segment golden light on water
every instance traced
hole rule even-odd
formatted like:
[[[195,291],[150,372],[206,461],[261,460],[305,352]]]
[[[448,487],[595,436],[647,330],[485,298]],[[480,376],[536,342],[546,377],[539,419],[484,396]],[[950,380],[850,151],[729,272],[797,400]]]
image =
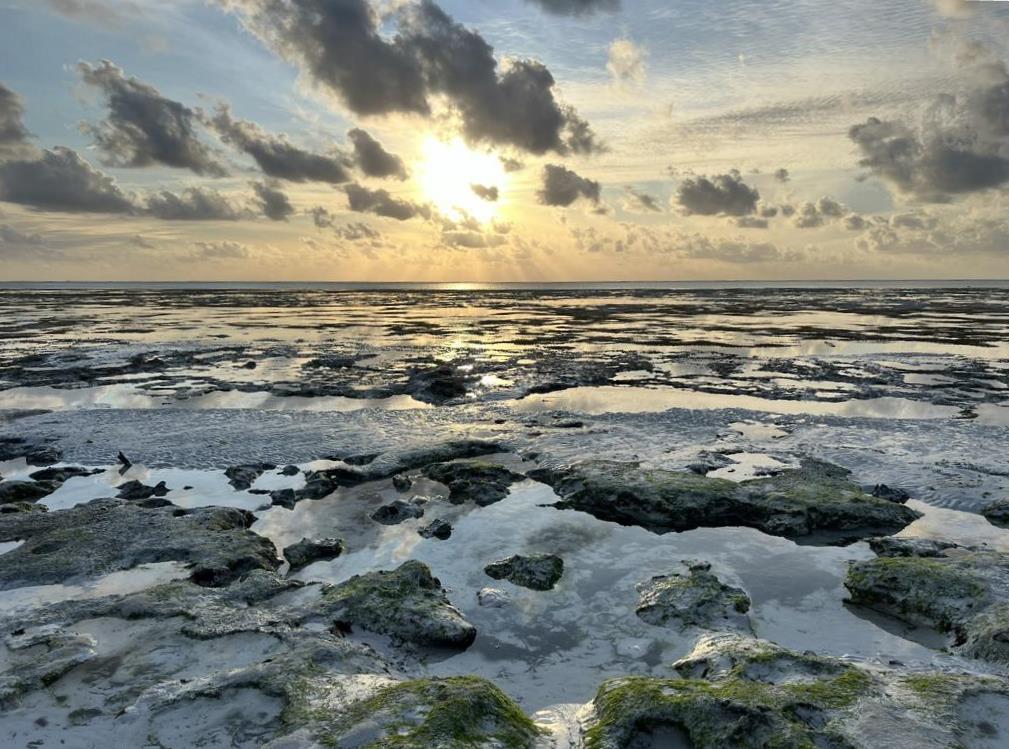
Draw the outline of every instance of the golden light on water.
[[[482,223],[489,223],[500,214],[507,181],[507,174],[499,158],[492,154],[472,150],[461,140],[442,141],[432,137],[423,143],[423,159],[416,169],[417,179],[426,198],[448,217],[457,221],[472,218]],[[498,200],[488,200],[475,193],[474,186],[498,191]]]

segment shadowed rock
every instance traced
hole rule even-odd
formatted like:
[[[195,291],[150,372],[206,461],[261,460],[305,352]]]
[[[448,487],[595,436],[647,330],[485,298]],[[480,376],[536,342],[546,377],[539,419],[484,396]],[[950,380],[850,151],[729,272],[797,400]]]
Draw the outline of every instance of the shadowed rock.
[[[555,555],[538,554],[529,556],[517,555],[491,564],[485,567],[485,573],[492,578],[498,580],[507,580],[516,585],[538,591],[551,591],[563,575],[564,567],[563,559]]]
[[[849,592],[849,602],[891,615],[915,625],[924,625],[950,635],[950,649],[962,655],[1009,664],[1009,554],[986,550],[966,548],[941,542],[893,540],[873,543],[873,550],[880,555],[876,559],[850,564],[844,584]]]
[[[747,613],[750,607],[750,600],[745,591],[722,583],[710,570],[711,565],[703,562],[686,562],[687,572],[656,576],[637,586],[640,596],[636,611],[639,618],[648,623],[657,626],[675,625],[681,629],[696,627],[711,630],[729,629],[751,632],[751,626]]]
[[[254,569],[275,569],[279,564],[272,542],[248,530],[254,519],[250,513],[230,508],[202,508],[187,511],[171,507],[147,509],[123,500],[102,499],[57,512],[0,515],[0,541],[24,540],[23,544],[5,555],[0,570],[0,591],[26,585],[55,584],[82,577],[92,577],[155,562],[176,561],[192,565],[192,580],[207,586],[225,585],[244,573]]]
[[[292,572],[318,561],[329,561],[339,557],[343,552],[345,547],[342,539],[330,538],[318,540],[312,540],[305,538],[299,542],[285,548],[283,552],[284,557],[290,565]]]
[[[425,476],[448,487],[450,491],[449,500],[454,504],[473,502],[480,506],[488,506],[506,498],[513,483],[524,480],[525,476],[498,465],[481,461],[462,460],[429,466],[423,470]]]
[[[452,525],[448,521],[441,519],[436,519],[427,525],[419,529],[418,532],[423,538],[442,540],[446,540],[451,537],[453,529]]]
[[[149,499],[153,497],[165,497],[169,492],[165,482],[163,481],[152,487],[135,480],[123,484],[119,486],[118,498],[133,501],[137,501]]]
[[[425,514],[424,506],[427,500],[420,497],[415,497],[409,500],[397,499],[390,503],[381,507],[371,515],[372,519],[384,525],[397,525],[407,520],[421,518]]]
[[[245,491],[251,488],[252,485],[264,472],[276,469],[276,465],[269,463],[258,463],[228,467],[225,471],[225,476],[228,478],[231,485],[236,491]]]
[[[981,514],[991,523],[996,526],[1003,528],[1009,528],[1009,499],[1002,499],[991,503],[982,509]]]
[[[29,474],[32,481],[7,481],[0,484],[0,505],[28,503],[34,503],[58,490],[68,480],[75,477],[96,475],[102,471],[75,466],[49,467]]]
[[[607,461],[590,461],[559,469],[538,469],[529,475],[552,486],[561,499],[554,507],[583,511],[603,520],[642,527],[657,533],[685,531],[701,527],[750,526],[772,535],[836,543],[847,543],[884,532],[896,532],[921,516],[905,506],[870,496],[848,479],[848,470],[814,459],[805,459],[799,469],[787,470],[775,476],[736,483],[685,472],[641,468],[638,464]]]

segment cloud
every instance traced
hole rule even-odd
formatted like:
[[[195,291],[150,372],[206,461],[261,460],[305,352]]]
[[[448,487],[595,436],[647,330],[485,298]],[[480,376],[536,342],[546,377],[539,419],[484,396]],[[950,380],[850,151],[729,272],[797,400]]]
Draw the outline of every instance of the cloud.
[[[778,182],[785,183],[789,182],[791,178],[789,170],[785,168],[778,168],[774,173],[774,177]]]
[[[662,213],[663,209],[656,197],[638,190],[632,186],[625,186],[625,192],[627,199],[623,206],[625,210],[633,211],[654,212]]]
[[[469,139],[513,146],[534,153],[592,152],[601,148],[587,124],[570,108],[559,103],[554,96],[555,80],[546,67],[532,60],[512,60],[508,66],[499,66],[492,47],[476,32],[456,23],[431,0],[400,4],[389,18],[397,20],[397,33],[390,39],[380,34],[381,21],[366,0],[218,0],[240,14],[246,26],[282,56],[299,64],[312,80],[336,94],[351,111],[361,116],[399,113],[432,114],[431,99],[443,96],[460,116],[463,131]]]
[[[316,154],[294,146],[284,135],[275,135],[268,133],[255,123],[233,118],[228,107],[222,106],[209,122],[225,142],[252,157],[266,176],[297,182],[320,182],[332,184],[342,184],[351,180],[351,161],[346,155],[336,152],[332,154]]]
[[[507,238],[498,233],[460,230],[443,232],[441,236],[443,244],[451,247],[471,249],[480,249],[498,247],[507,243]]]
[[[247,245],[234,241],[215,241],[213,242],[195,242],[194,245],[196,249],[198,258],[204,260],[217,260],[244,259],[249,257],[251,253],[250,249]]]
[[[252,186],[257,199],[258,206],[264,215],[272,221],[287,221],[289,216],[293,215],[295,211],[286,194],[281,190],[276,182],[270,181],[268,182],[253,182]]]
[[[631,83],[641,85],[645,80],[647,68],[646,62],[647,52],[643,47],[637,45],[629,39],[623,38],[612,42],[608,50],[608,59],[607,68],[615,82],[623,84]]]
[[[134,78],[126,78],[124,71],[105,59],[96,66],[81,62],[76,67],[84,82],[101,90],[105,97],[109,112],[108,117],[97,125],[83,124],[82,129],[94,138],[96,145],[104,154],[104,164],[121,167],[143,167],[159,164],[171,167],[188,169],[199,175],[222,176],[227,172],[197,136],[195,128],[199,114],[178,102],[165,98],[153,87]]]
[[[753,243],[740,239],[720,239],[699,235],[682,238],[679,247],[679,252],[684,258],[713,260],[737,264],[750,264],[770,262],[792,262],[802,260],[805,254],[795,250],[784,250],[771,243]]]
[[[0,200],[39,209],[68,212],[129,213],[136,209],[132,201],[119,187],[113,178],[95,169],[71,149],[63,147],[44,150],[38,159],[14,160],[0,163]]]
[[[321,206],[316,206],[309,210],[309,214],[313,217],[313,221],[316,227],[321,229],[325,228],[329,228],[333,226],[335,218],[329,210]]]
[[[21,97],[0,82],[0,158],[18,157],[24,155],[32,150],[29,144],[30,135],[23,123],[24,110]]]
[[[36,233],[28,234],[21,231],[7,224],[2,224],[0,227],[0,243],[12,245],[40,245],[44,242],[42,236]]]
[[[558,15],[573,16],[582,16],[600,12],[617,11],[621,6],[620,0],[526,0],[539,6],[547,12]]]
[[[214,189],[201,187],[190,187],[177,194],[166,190],[148,196],[146,203],[146,212],[155,217],[166,220],[191,221],[235,221],[249,216],[247,212],[238,208],[227,198]]]
[[[816,203],[806,202],[795,211],[794,226],[804,229],[819,227],[836,219],[842,218],[847,213],[846,208],[830,197],[823,196]]]
[[[585,198],[598,205],[601,193],[601,187],[598,182],[584,178],[572,171],[562,166],[556,165],[546,165],[542,172],[543,188],[537,193],[540,203],[552,206],[569,206],[580,198]]]
[[[430,215],[429,210],[412,202],[395,198],[385,189],[371,190],[353,182],[344,188],[348,198],[350,210],[361,213],[373,213],[377,215],[403,221],[411,219],[419,215],[426,217]]]
[[[380,232],[367,224],[363,222],[351,222],[342,226],[334,227],[334,232],[336,236],[343,240],[352,242],[367,241],[374,243],[379,241],[382,236]]]
[[[499,200],[500,194],[499,188],[496,186],[486,186],[478,184],[472,184],[470,187],[474,193],[483,200],[490,202],[495,202]]]
[[[918,220],[874,224],[855,241],[859,249],[891,255],[916,255],[922,257],[933,257],[988,256],[1004,258],[1009,254],[1009,220],[1002,216],[968,214],[958,213],[941,222],[938,217],[927,214],[918,214]]]
[[[355,128],[348,132],[348,137],[353,144],[357,165],[366,176],[378,178],[386,178],[393,177],[403,181],[408,175],[405,166],[401,158],[386,151],[382,145],[367,132],[359,128]]]
[[[850,214],[844,218],[844,227],[850,231],[861,231],[867,226],[867,222],[865,218],[857,214]]]
[[[719,175],[710,178],[702,176],[687,179],[682,182],[676,198],[687,215],[715,215],[722,214],[736,216],[741,216],[753,213],[756,209],[760,195],[756,189],[750,187],[743,182],[739,171],[733,171],[727,174]]]
[[[118,24],[127,16],[138,14],[139,9],[137,5],[129,0],[45,0],[46,4],[54,11],[69,18],[84,20],[95,23],[108,24]]]
[[[735,221],[735,225],[740,228],[763,229],[767,229],[769,225],[769,222],[767,218],[760,218],[752,216],[743,216],[737,218]]]

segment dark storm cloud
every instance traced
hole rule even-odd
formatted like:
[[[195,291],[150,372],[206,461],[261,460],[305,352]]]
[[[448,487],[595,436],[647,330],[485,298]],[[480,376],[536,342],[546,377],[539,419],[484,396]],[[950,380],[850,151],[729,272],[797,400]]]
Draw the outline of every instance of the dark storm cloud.
[[[70,148],[57,147],[50,150],[44,150],[38,159],[13,160],[0,163],[0,200],[39,209],[67,212],[130,213],[136,208],[130,198],[118,187],[113,178],[95,169]]]
[[[429,213],[426,208],[411,202],[394,198],[388,191],[383,189],[371,190],[355,183],[347,185],[344,189],[348,197],[349,206],[352,211],[362,213],[373,213],[377,215],[403,221],[413,218],[419,215],[426,217]]]
[[[258,207],[267,218],[274,221],[286,221],[295,211],[286,194],[273,182],[253,182],[252,186],[257,198]]]
[[[103,59],[95,66],[82,62],[76,67],[84,82],[101,90],[108,106],[108,117],[97,125],[84,124],[83,129],[94,138],[96,145],[105,154],[105,164],[122,167],[143,167],[159,164],[171,167],[188,169],[199,175],[222,176],[225,170],[198,137],[195,127],[198,122],[198,114],[181,103],[163,97],[157,89],[135,78],[127,78],[122,69]]]
[[[495,202],[499,200],[500,194],[499,188],[495,186],[490,186],[490,187],[478,184],[472,184],[471,188],[476,195],[483,200],[490,202]]]
[[[533,153],[592,152],[600,148],[591,129],[571,108],[561,105],[554,96],[554,78],[546,67],[535,61],[518,60],[500,69],[492,47],[478,33],[456,23],[431,0],[401,6],[394,14],[398,24],[396,36],[387,39],[380,34],[380,20],[366,0],[219,0],[242,14],[247,25],[282,55],[301,64],[316,82],[330,89],[357,115],[401,113],[431,114],[430,98],[443,95],[459,113],[467,138],[514,146]]]
[[[610,12],[619,10],[621,4],[619,0],[526,0],[555,15],[578,16],[587,15],[603,11]]]
[[[209,122],[223,141],[252,157],[265,175],[294,182],[312,181],[334,184],[342,184],[351,180],[351,163],[347,156],[339,153],[327,154],[312,153],[291,144],[285,136],[268,133],[255,123],[233,118],[228,107],[221,107]]]
[[[209,188],[193,187],[178,193],[165,190],[147,197],[146,212],[155,217],[167,220],[190,221],[199,221],[220,220],[233,221],[248,217],[247,212],[238,208],[227,198],[215,190]]]
[[[29,141],[30,135],[23,123],[24,108],[20,96],[0,82],[0,158],[4,158],[21,155],[30,150]]]
[[[348,132],[348,137],[353,144],[357,166],[366,176],[380,178],[394,177],[401,180],[406,179],[407,175],[405,166],[401,158],[385,150],[381,143],[364,130],[356,128]]]
[[[582,197],[596,203],[600,201],[601,187],[598,182],[584,178],[572,171],[562,166],[556,165],[546,165],[543,170],[543,187],[538,193],[539,201],[545,205],[556,206],[569,206]]]
[[[712,215],[723,214],[737,216],[752,214],[756,209],[760,195],[756,189],[750,187],[743,182],[739,171],[734,171],[727,174],[719,175],[710,178],[702,176],[685,179],[680,186],[677,196],[677,200],[687,214]]]

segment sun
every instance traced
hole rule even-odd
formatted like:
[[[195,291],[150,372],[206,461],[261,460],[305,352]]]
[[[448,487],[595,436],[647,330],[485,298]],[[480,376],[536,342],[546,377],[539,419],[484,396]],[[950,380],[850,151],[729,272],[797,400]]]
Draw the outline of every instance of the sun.
[[[443,214],[455,221],[471,218],[483,223],[489,223],[499,215],[502,206],[507,179],[507,174],[501,160],[493,154],[471,150],[461,139],[446,141],[431,137],[423,143],[423,157],[416,171],[418,183],[429,201]]]

